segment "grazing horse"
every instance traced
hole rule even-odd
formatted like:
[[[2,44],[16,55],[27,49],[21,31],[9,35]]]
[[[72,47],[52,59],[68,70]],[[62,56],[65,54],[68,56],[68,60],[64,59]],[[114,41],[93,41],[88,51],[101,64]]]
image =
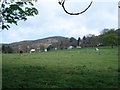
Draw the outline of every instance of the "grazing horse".
[[[98,53],[99,49],[98,48],[95,49]]]
[[[97,51],[95,52],[98,52],[100,56],[100,52],[98,48],[94,49]]]
[[[19,52],[22,57],[23,54],[23,50],[20,50]]]

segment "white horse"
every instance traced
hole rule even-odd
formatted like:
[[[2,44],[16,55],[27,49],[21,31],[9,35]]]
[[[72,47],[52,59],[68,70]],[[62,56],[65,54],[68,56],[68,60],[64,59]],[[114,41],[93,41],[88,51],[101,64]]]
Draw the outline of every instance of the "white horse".
[[[98,48],[94,49],[96,50],[96,53],[97,51],[100,56],[100,52]]]
[[[98,48],[95,49],[98,53],[99,49]]]

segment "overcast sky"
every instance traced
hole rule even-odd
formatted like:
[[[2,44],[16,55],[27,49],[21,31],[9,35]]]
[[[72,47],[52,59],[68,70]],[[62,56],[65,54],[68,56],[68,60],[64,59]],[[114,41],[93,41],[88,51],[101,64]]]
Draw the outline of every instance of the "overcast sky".
[[[39,0],[36,4],[35,2],[35,7],[38,9],[39,13],[39,15],[32,17],[28,17],[28,20],[24,22],[25,21],[20,21],[18,24],[18,26],[14,25],[11,25],[11,28],[8,30],[1,31],[0,34],[2,34],[2,38],[1,36],[0,39],[2,39],[0,43],[9,43],[21,41],[26,40],[33,40],[40,39],[48,37],[57,36],[71,37],[75,37],[77,40],[79,36],[80,37],[82,38],[84,35],[91,34],[99,35],[102,30],[106,28],[110,29],[113,28],[117,29],[118,27],[118,2],[93,2],[92,6],[86,12],[81,15],[75,16],[71,16],[65,13],[60,5],[59,5],[57,0],[51,0],[47,1],[43,0]],[[84,9],[89,5],[89,1],[87,2],[76,2],[74,1],[76,0],[70,0],[74,2],[69,2],[69,0],[67,1],[65,5],[67,10],[71,12],[78,12]]]

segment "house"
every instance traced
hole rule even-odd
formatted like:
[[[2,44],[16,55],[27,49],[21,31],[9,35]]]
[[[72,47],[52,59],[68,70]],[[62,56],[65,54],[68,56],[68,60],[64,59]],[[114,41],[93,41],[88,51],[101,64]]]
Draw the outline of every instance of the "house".
[[[70,46],[66,49],[73,49],[75,47],[72,46]]]
[[[80,46],[75,47],[78,49],[79,49],[82,47]]]

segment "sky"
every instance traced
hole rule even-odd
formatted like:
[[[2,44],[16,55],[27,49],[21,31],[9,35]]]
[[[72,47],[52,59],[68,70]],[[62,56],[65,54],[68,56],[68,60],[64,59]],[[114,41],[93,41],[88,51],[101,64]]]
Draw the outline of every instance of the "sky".
[[[22,41],[27,40],[33,40],[40,39],[48,37],[56,36],[71,37],[78,39],[78,37],[82,37],[87,35],[90,34],[99,35],[102,30],[107,28],[109,29],[113,29],[111,28],[117,29],[118,27],[118,1],[114,2],[115,0],[110,2],[110,1],[103,2],[99,1],[97,2],[93,1],[93,3],[91,7],[84,13],[80,15],[76,16],[72,16],[65,13],[60,5],[59,5],[57,0],[51,0],[47,1],[43,0],[39,0],[38,2],[34,3],[35,7],[38,9],[39,13],[40,14],[33,17],[28,17],[28,20],[26,21],[19,21],[17,26],[15,25],[11,25],[11,28],[8,30],[4,30],[1,32],[0,33],[1,37],[0,38],[0,43],[10,43]],[[79,12],[83,10],[89,5],[90,1],[82,2],[81,2],[77,0],[67,0],[65,6],[68,11],[73,12]]]

